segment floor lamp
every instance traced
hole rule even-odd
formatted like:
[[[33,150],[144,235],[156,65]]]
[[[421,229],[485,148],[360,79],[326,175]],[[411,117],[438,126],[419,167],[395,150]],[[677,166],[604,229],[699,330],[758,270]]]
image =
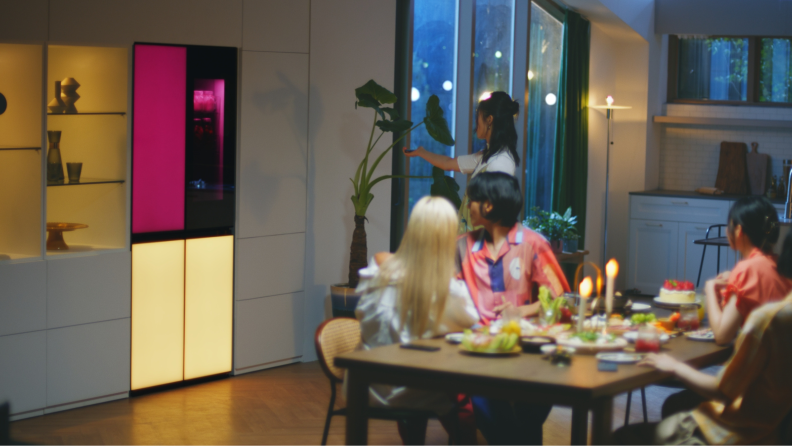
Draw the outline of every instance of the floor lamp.
[[[612,96],[607,96],[606,101],[607,105],[591,106],[591,108],[602,109],[606,109],[607,125],[606,167],[605,199],[604,210],[604,223],[602,261],[602,265],[606,265],[607,257],[608,217],[609,178],[609,170],[610,164],[609,160],[610,156],[610,148],[613,144],[612,137],[613,132],[612,128],[613,124],[614,112],[617,109],[630,109],[633,107],[627,106],[621,106],[613,105],[614,100]]]

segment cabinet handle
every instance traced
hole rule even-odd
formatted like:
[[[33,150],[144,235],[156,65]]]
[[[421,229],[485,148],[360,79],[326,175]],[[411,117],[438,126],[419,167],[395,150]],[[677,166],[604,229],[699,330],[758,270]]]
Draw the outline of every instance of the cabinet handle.
[[[678,205],[687,206],[689,203],[687,201],[673,201],[670,203],[674,205]]]
[[[657,227],[661,227],[664,225],[660,224],[657,224],[645,223],[646,226]]]
[[[707,227],[697,227],[699,226],[695,227],[698,230],[705,230],[709,228]]]

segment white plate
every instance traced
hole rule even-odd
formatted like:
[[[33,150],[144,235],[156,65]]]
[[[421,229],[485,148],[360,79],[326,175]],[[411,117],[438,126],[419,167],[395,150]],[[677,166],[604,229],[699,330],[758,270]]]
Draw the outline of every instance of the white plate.
[[[631,353],[616,352],[618,353],[599,353],[595,356],[599,361],[616,363],[625,364],[629,364],[636,363],[641,360],[645,356],[641,354]]]
[[[550,344],[548,345],[544,345],[540,347],[541,352],[544,354],[550,354],[556,351],[558,347],[554,344]],[[576,349],[571,347],[562,347],[562,351],[564,351],[570,354],[574,354],[576,351]]]
[[[672,308],[674,309],[679,308],[682,303],[665,301],[658,296],[653,298],[654,302],[659,306],[668,308]],[[684,303],[687,304],[691,304],[702,305],[698,302],[694,302],[690,303]]]
[[[651,310],[652,306],[648,304],[638,303],[633,303],[631,307],[631,311],[634,312],[645,312]]]
[[[685,337],[690,340],[697,341],[711,342],[715,342],[715,338],[714,334],[710,328],[705,328],[707,329],[702,329],[690,332],[685,333]]]
[[[464,333],[449,333],[445,336],[445,340],[449,343],[454,344],[459,344],[461,343],[464,336]]]
[[[637,340],[638,332],[632,331],[631,332],[627,332],[622,335],[624,339],[628,340],[629,342],[633,343]],[[661,335],[660,333],[660,342],[663,343],[667,343],[670,339],[669,335],[667,334],[662,333]]]
[[[607,343],[592,343],[580,341],[576,338],[557,338],[557,344],[573,348],[580,354],[586,354],[593,355],[600,352],[613,351],[618,351],[623,349],[628,344],[625,339],[619,338]]]

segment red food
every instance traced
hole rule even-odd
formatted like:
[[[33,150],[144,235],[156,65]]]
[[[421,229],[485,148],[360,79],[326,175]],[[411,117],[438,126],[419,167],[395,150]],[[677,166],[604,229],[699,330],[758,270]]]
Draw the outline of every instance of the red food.
[[[640,337],[636,340],[635,347],[636,352],[660,352],[660,340],[658,339],[651,340],[645,339],[641,339]]]
[[[559,322],[562,323],[571,323],[572,319],[572,313],[570,309],[563,306],[560,310],[561,315],[560,318]]]
[[[670,320],[675,322],[679,320],[680,316],[681,316],[679,312],[675,312],[669,317],[669,321]]]
[[[694,284],[690,281],[679,281],[671,279],[664,280],[663,288],[670,290],[683,291],[691,291],[695,289]]]

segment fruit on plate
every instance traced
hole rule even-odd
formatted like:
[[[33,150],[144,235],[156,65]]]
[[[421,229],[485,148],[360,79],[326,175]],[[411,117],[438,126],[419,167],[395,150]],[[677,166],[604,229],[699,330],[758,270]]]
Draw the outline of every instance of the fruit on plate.
[[[461,345],[462,348],[468,351],[479,353],[508,353],[522,350],[518,344],[519,335],[515,333],[500,333],[494,336],[482,333],[475,333],[470,330],[465,330]]]
[[[631,316],[631,320],[632,324],[637,325],[652,323],[656,321],[656,317],[654,313],[636,313]]]
[[[519,337],[523,333],[519,322],[515,320],[511,320],[506,324],[502,326],[501,331],[502,334],[509,334],[513,333]]]

